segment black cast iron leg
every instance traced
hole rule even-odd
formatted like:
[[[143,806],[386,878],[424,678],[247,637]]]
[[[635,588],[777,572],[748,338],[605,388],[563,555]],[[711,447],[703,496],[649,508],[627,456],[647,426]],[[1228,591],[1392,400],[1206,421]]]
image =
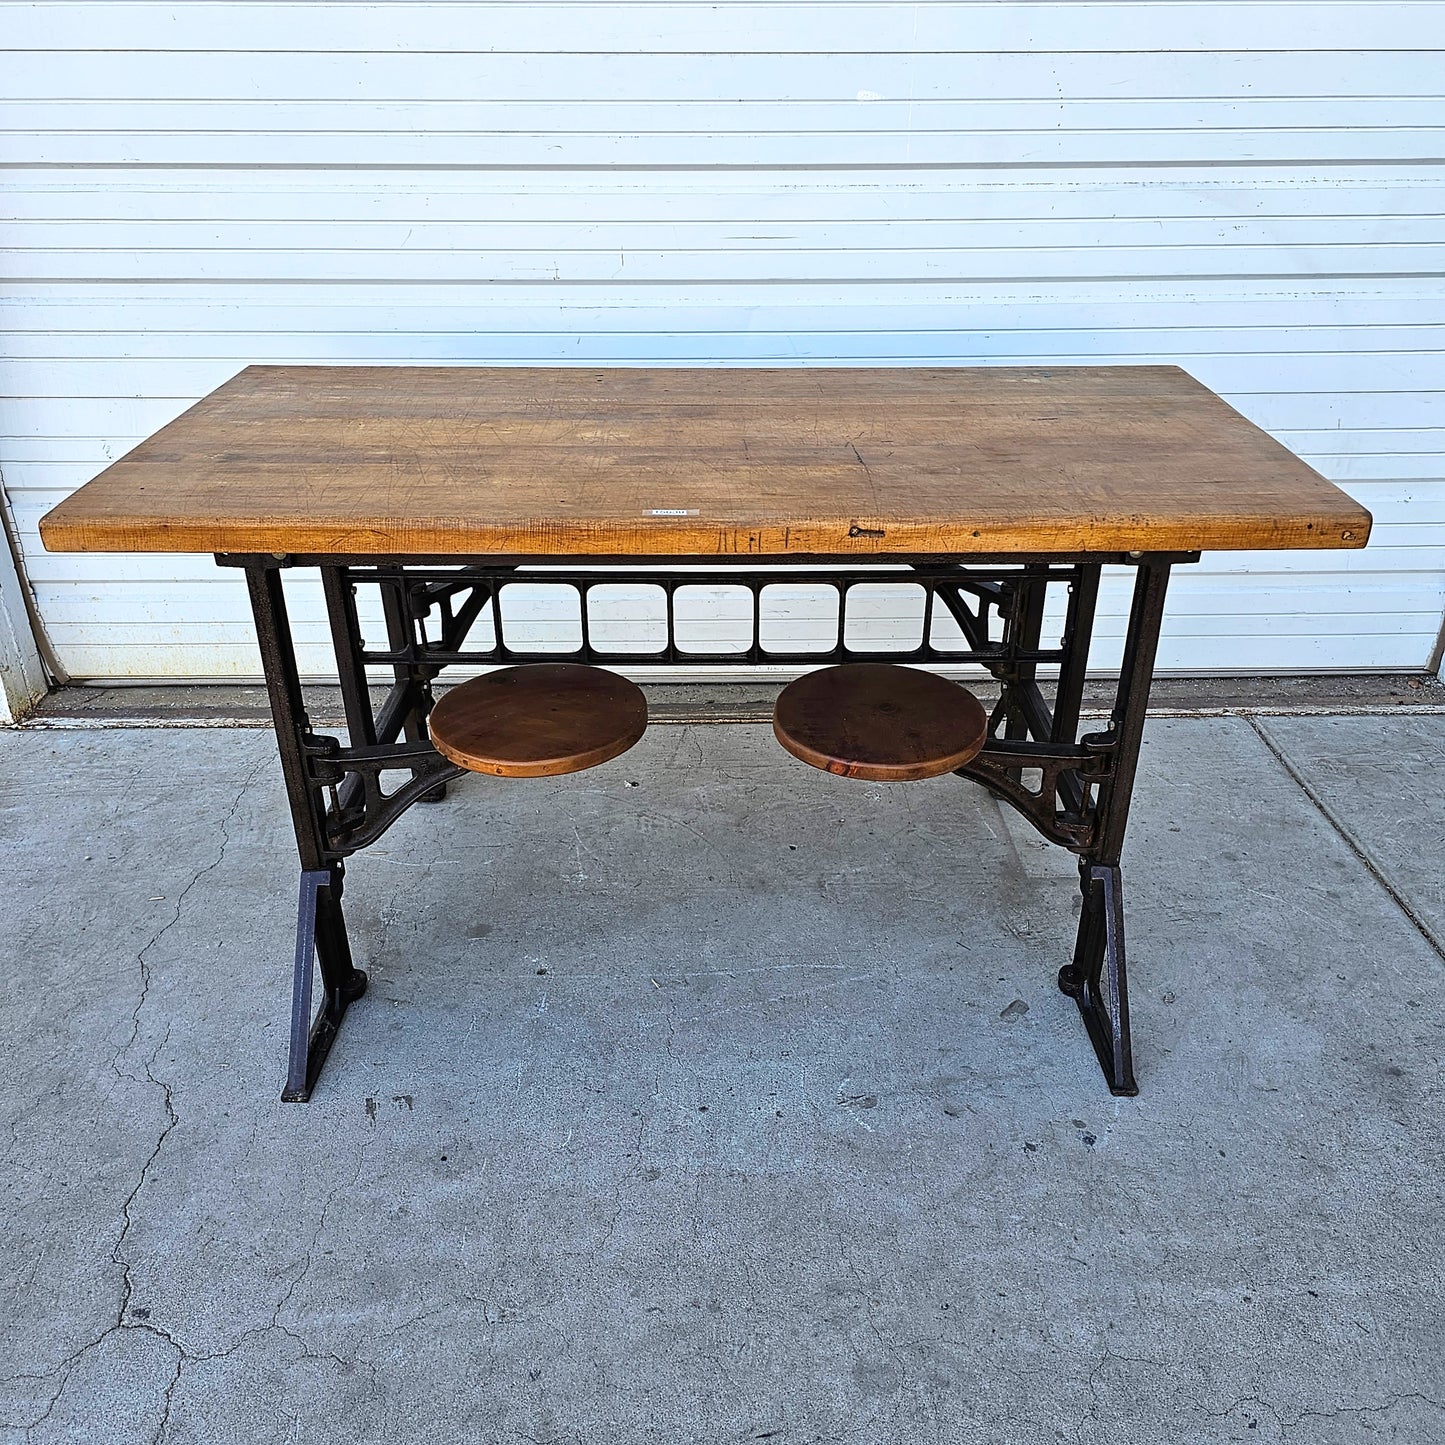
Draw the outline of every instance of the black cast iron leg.
[[[280,573],[276,563],[258,559],[244,565],[302,871],[293,988],[290,1060],[282,1101],[307,1101],[348,1005],[366,990],[366,974],[353,966],[341,902],[343,864],[328,851],[323,794],[309,772],[307,751],[311,736],[303,700]],[[319,965],[324,997],[314,1026],[311,1019],[313,965]]]
[[[1004,738],[1014,741],[1026,740],[1030,734],[1030,715],[1024,695],[1036,682],[1038,665],[1036,661],[1015,656],[1019,650],[1035,651],[1039,648],[1047,588],[1047,573],[1034,566],[1026,566],[1014,583],[1015,592],[1005,622],[1005,645],[1010,658],[1001,674],[1001,705],[1004,711]]]
[[[321,567],[321,575],[349,742],[352,747],[370,746],[377,742],[376,721],[371,702],[365,668],[360,658],[363,645],[356,606],[355,589],[341,567]]]
[[[1064,628],[1064,657],[1057,680],[1050,736],[1053,742],[1073,744],[1077,738],[1083,694],[1086,681],[1102,570],[1100,564],[1079,564],[1070,583]]]
[[[1131,1097],[1139,1092],[1133,1069],[1128,1002],[1120,860],[1140,751],[1170,569],[1169,563],[1143,560],[1138,567],[1120,677],[1108,735],[1110,767],[1098,787],[1095,836],[1079,860],[1083,902],[1073,962],[1058,973],[1059,989],[1075,999],[1112,1094]]]
[[[430,741],[426,718],[430,703],[430,679],[423,669],[411,663],[397,663],[393,668],[396,685],[406,689],[407,709],[402,726],[403,737],[410,742]],[[397,586],[382,586],[380,590],[390,649],[394,652],[413,651],[416,637],[405,573],[402,569]],[[438,803],[446,798],[447,786],[444,781],[421,796],[419,802]]]
[[[1123,922],[1122,879],[1119,867],[1081,866],[1083,904],[1074,962],[1059,971],[1059,989],[1076,1000],[1088,1033],[1113,1095],[1136,1096],[1139,1090],[1134,1076],[1129,1022]]]
[[[340,906],[341,879],[339,862],[328,869],[302,871],[300,881],[288,1073],[282,1102],[307,1102],[349,1005],[366,991],[367,975],[353,967]],[[318,956],[322,964],[324,998],[320,1010],[312,1017],[313,980]],[[327,985],[326,978],[342,980],[339,984]]]

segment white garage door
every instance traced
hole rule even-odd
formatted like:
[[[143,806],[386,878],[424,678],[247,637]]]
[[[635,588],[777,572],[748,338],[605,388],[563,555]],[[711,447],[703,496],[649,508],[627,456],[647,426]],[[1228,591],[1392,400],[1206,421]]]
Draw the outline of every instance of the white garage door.
[[[1380,3],[562,4],[57,3],[0,4],[6,266],[0,469],[41,611],[60,659],[77,677],[235,679],[259,672],[239,580],[202,558],[45,555],[37,518],[70,490],[248,362],[669,363],[1180,363],[1369,506],[1378,518],[1372,546],[1357,555],[1217,555],[1180,575],[1161,661],[1172,671],[1390,669],[1426,664],[1445,608],[1445,299],[1441,171],[1445,109],[1438,97],[1445,5]],[[298,589],[304,667],[324,672],[319,591]],[[1121,593],[1104,605],[1111,637],[1121,629]]]

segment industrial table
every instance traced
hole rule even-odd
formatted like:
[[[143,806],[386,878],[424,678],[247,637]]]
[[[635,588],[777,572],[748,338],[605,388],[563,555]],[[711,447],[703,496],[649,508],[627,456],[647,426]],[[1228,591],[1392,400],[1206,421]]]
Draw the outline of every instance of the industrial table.
[[[613,667],[805,667],[858,660],[981,666],[1001,685],[982,752],[960,769],[1078,858],[1083,899],[1075,950],[1058,983],[1076,1002],[1112,1092],[1136,1094],[1128,1017],[1121,856],[1170,569],[1212,549],[1351,548],[1366,544],[1370,514],[1177,367],[680,369],[281,366],[247,368],[55,508],[40,525],[49,550],[203,552],[245,572],[301,864],[286,1100],[307,1100],[346,1011],[367,985],[351,954],[341,900],[345,859],[376,841],[416,801],[437,798],[462,770],[441,756],[427,736],[433,682],[445,669],[567,659]],[[347,741],[317,732],[307,717],[281,578],[289,568],[320,569],[346,720]],[[1107,726],[1081,733],[1080,711],[1103,565],[1133,569],[1133,592],[1115,701]],[[848,645],[843,622],[850,588],[882,581],[923,589],[923,627],[915,648],[884,653]],[[666,595],[667,641],[651,654],[601,646],[589,626],[589,592],[620,583],[652,583]],[[741,585],[752,597],[751,641],[716,656],[678,643],[673,599],[681,586]],[[521,580],[564,586],[578,594],[581,645],[565,654],[509,642],[502,593]],[[830,647],[764,645],[760,625],[765,588],[803,582],[837,590],[840,618]],[[362,639],[356,594],[379,591],[385,642]],[[1065,595],[1058,645],[1042,635],[1049,594]],[[393,685],[374,709],[366,669],[384,669]],[[323,997],[313,1019],[313,975],[319,964]],[[955,628],[943,646],[935,615]]]

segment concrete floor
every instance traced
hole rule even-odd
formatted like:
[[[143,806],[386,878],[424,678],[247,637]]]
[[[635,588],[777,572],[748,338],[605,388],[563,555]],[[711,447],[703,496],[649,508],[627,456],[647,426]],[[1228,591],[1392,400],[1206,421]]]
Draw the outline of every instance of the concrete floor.
[[[5,1158],[0,1417],[3,1442],[668,1442],[1065,1442],[1069,1444],[1435,1442],[1445,1438],[1445,1133],[1441,1133],[1445,908],[1445,718],[1425,716],[1164,720],[1150,725],[1126,870],[1140,1098],[1111,1099],[1054,972],[1068,954],[1077,889],[1072,862],[962,780],[889,787],[840,781],[794,763],[759,726],[657,727],[626,757],[577,777],[520,783],[469,778],[443,806],[415,809],[347,875],[352,932],[373,989],[353,1010],[312,1104],[280,1105],[295,888],[294,857],[269,734],[261,731],[16,731],[0,734],[0,875],[5,881]]]

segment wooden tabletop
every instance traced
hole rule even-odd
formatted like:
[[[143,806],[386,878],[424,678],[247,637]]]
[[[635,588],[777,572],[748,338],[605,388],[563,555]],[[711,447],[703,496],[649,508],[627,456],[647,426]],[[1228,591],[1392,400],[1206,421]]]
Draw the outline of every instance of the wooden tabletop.
[[[40,525],[49,550],[227,552],[375,555],[752,557],[797,555],[980,554],[1361,547],[1369,536],[1369,513],[1177,367],[661,369],[268,366],[247,368],[51,511]]]

